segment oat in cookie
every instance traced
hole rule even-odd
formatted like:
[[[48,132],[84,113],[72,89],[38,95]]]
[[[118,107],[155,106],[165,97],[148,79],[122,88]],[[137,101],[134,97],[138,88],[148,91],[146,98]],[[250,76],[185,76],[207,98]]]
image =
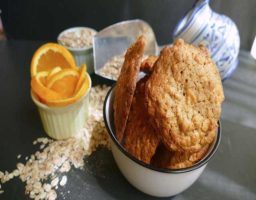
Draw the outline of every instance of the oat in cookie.
[[[148,122],[148,117],[144,103],[145,93],[145,84],[147,77],[142,78],[137,84],[130,112],[129,113],[128,121],[126,127],[124,135],[125,139],[124,146],[127,151],[132,155],[138,159],[144,162],[149,164],[153,155],[154,155],[160,141],[159,137],[157,135],[154,130]]]
[[[192,152],[197,152],[206,145],[211,143],[214,139],[216,134],[217,123],[220,117],[221,111],[221,104],[224,100],[223,90],[219,71],[205,48],[201,46],[198,48],[185,43],[179,38],[172,47],[167,47],[162,50],[159,58],[149,79],[146,84],[146,99],[147,109],[153,126],[160,135],[163,142],[171,151]]]
[[[142,35],[137,40],[127,51],[125,56],[125,60],[121,70],[120,76],[119,76],[116,84],[114,104],[114,117],[115,131],[118,141],[121,142],[123,138],[123,136],[131,105],[134,93],[136,87],[137,77],[139,72],[140,66],[144,52],[145,45],[145,41]]]
[[[107,131],[104,125],[103,118],[103,103],[109,87],[105,86],[96,86],[91,89],[90,98],[91,99],[89,109],[90,114],[83,130],[82,130],[77,138],[72,138],[65,140],[59,140],[57,141],[46,138],[39,138],[33,142],[33,145],[38,145],[38,151],[31,155],[25,163],[17,162],[17,168],[11,172],[0,172],[0,182],[1,184],[6,182],[17,176],[26,184],[25,193],[32,199],[38,199],[55,200],[58,196],[56,191],[59,185],[64,186],[67,182],[68,173],[71,168],[71,166],[82,169],[84,165],[84,157],[90,154],[96,150],[98,146],[102,146],[110,148],[109,140],[107,135]],[[43,149],[39,147],[45,145]],[[61,173],[65,173],[64,177]],[[3,193],[2,189],[0,193]]]

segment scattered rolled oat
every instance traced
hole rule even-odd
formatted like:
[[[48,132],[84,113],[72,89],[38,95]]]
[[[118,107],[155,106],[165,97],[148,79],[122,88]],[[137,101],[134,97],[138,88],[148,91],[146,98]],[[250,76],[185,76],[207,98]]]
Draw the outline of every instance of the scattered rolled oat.
[[[53,187],[57,186],[59,182],[59,178],[57,177],[55,178],[51,181],[51,187]]]
[[[48,194],[46,196],[47,199],[50,200],[55,200],[57,198],[57,194],[55,190],[50,190]]]
[[[47,183],[46,182],[43,186],[43,189],[46,191],[44,192],[49,192],[51,189],[51,185]]]
[[[66,172],[68,172],[69,171],[71,167],[69,162],[67,161],[65,161],[59,170],[61,173]]]
[[[16,169],[12,172],[14,176],[15,177],[20,175],[20,171],[17,169]]]
[[[64,186],[67,182],[67,176],[63,176],[59,184],[61,185],[59,186]]]
[[[67,182],[67,177],[65,174],[59,182],[60,173],[68,172],[73,165],[76,168],[82,168],[84,165],[84,156],[89,155],[96,150],[98,146],[102,146],[110,148],[109,140],[103,119],[103,103],[109,87],[102,85],[104,86],[97,86],[92,88],[90,95],[90,105],[89,110],[90,114],[84,127],[76,138],[72,138],[65,140],[60,140],[56,141],[48,138],[39,138],[33,142],[33,145],[39,145],[39,150],[26,159],[26,163],[17,163],[17,168],[10,173],[6,171],[4,172],[0,172],[0,184],[4,183],[17,176],[24,182],[26,183],[25,189],[25,193],[28,194],[31,199],[39,199],[54,200],[58,197],[55,188],[58,188],[59,183],[63,187]],[[5,191],[0,190],[0,194]],[[42,145],[46,145],[41,149]]]
[[[91,46],[92,44],[93,37],[97,32],[91,29],[83,28],[85,29],[82,29],[74,31],[68,31],[62,34],[59,39],[60,43],[64,45],[65,46],[73,48],[82,48]]]

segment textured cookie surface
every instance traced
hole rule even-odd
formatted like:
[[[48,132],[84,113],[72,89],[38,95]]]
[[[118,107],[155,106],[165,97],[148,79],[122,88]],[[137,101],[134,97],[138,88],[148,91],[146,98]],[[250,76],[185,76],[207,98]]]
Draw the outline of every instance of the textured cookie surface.
[[[193,153],[185,152],[171,151],[164,146],[166,145],[161,144],[157,149],[156,153],[153,157],[151,161],[151,164],[156,167],[161,168],[174,169],[178,169],[190,167],[203,158],[207,153],[209,149],[209,145],[206,145],[200,149],[200,151]]]
[[[137,78],[139,71],[143,54],[144,52],[145,42],[143,37],[139,37],[135,43],[128,49],[125,56],[125,60],[121,70],[120,76],[118,78],[116,85],[115,97],[114,102],[114,118],[116,135],[119,142],[122,142],[124,132],[130,109],[136,85]]]
[[[124,146],[128,152],[138,159],[146,163],[150,163],[151,158],[155,153],[157,147],[160,141],[153,129],[148,121],[149,121],[147,113],[145,109],[144,100],[145,102],[145,83],[147,79],[146,77],[138,81],[132,104],[124,135],[125,139],[125,143]]]
[[[182,152],[186,151],[191,152],[197,152],[207,144],[211,143],[215,137],[216,133],[217,121],[219,120],[221,111],[221,104],[224,99],[223,89],[219,73],[217,68],[211,59],[206,49],[201,46],[197,48],[189,44],[185,44],[183,40],[177,40],[172,47],[167,47],[162,50],[159,58],[155,64],[154,69],[145,87],[147,110],[153,126],[160,136],[163,142],[169,150]]]
[[[142,71],[146,73],[150,74],[153,70],[154,65],[158,58],[158,56],[150,55],[152,56],[148,56],[145,60],[144,59],[140,67],[140,71]]]
[[[166,168],[173,169],[178,169],[190,167],[198,161],[202,159],[206,154],[208,152],[209,146],[210,145],[204,145],[199,151],[194,153],[182,152],[175,152],[173,153],[169,162],[166,166]]]

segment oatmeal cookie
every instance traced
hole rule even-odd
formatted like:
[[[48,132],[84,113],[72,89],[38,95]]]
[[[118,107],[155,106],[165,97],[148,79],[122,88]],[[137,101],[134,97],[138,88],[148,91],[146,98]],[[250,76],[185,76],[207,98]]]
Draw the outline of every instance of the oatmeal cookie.
[[[158,56],[156,56],[150,55],[152,56],[148,56],[145,60],[144,59],[140,67],[140,71],[142,71],[149,74],[150,73],[153,71],[153,67],[158,58]]]
[[[208,144],[204,146],[199,151],[194,153],[182,152],[173,152],[173,154],[171,157],[170,161],[166,167],[166,168],[173,169],[178,169],[190,167],[200,160],[205,156],[208,151],[209,147],[209,144]]]
[[[159,58],[155,64],[154,69],[145,87],[146,101],[146,105],[150,120],[155,129],[160,135],[163,142],[170,151],[180,151],[197,152],[204,146],[212,142],[216,134],[217,123],[220,117],[221,111],[221,104],[224,100],[223,90],[220,75],[218,70],[207,51],[203,46],[195,47],[185,43],[179,38],[172,47],[167,47],[162,50]]]
[[[147,77],[142,78],[137,84],[136,89],[128,119],[127,124],[124,135],[125,139],[125,143],[124,146],[129,153],[138,159],[144,162],[149,164],[152,157],[155,153],[157,147],[160,141],[153,129],[148,121],[148,116],[145,107],[144,103],[145,97],[145,84]]]
[[[116,85],[114,104],[114,118],[116,135],[119,142],[122,142],[124,132],[130,109],[132,102],[133,97],[136,86],[137,77],[139,72],[140,67],[142,58],[144,53],[145,41],[141,35],[137,40],[127,51],[125,57],[124,63],[122,67],[120,75],[118,78]]]
[[[207,153],[209,149],[209,145],[208,144],[203,147],[198,152],[192,153],[186,152],[170,151],[170,150],[166,148],[164,144],[160,144],[156,151],[156,153],[153,157],[151,161],[151,164],[156,167],[161,168],[174,169],[178,169],[190,167],[203,158]]]
[[[150,162],[152,166],[159,168],[167,168],[168,164],[169,165],[171,157],[173,154],[173,152],[166,148],[164,144],[161,141],[157,148],[155,153]]]

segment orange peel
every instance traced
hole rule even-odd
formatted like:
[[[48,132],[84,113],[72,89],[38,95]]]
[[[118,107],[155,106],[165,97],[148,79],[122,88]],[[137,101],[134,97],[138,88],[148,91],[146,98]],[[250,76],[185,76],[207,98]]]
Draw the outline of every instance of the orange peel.
[[[82,98],[84,96],[88,90],[90,86],[90,80],[87,78],[85,78],[82,83],[81,86],[77,92],[77,93],[73,94],[75,95],[69,98],[63,99],[50,100],[50,98],[47,102],[46,100],[46,104],[49,106],[57,107],[66,106],[75,102]]]
[[[54,67],[59,66],[63,69],[68,68],[70,68],[77,69],[75,61],[71,53],[64,47],[55,43],[48,43],[41,46],[41,47],[37,49],[32,58],[30,69],[31,77],[35,76],[38,72],[43,71],[49,71],[53,69]]]
[[[87,69],[86,64],[82,64],[79,70],[79,78],[76,85],[74,92],[75,93],[78,91],[81,86],[81,83],[82,85],[84,78],[85,80],[85,74]]]
[[[33,92],[44,102],[48,101],[49,100],[54,100],[61,99],[62,97],[61,95],[51,90],[44,86],[40,79],[46,77],[48,74],[48,72],[41,72],[39,73],[31,79],[31,87]]]
[[[60,94],[64,98],[68,98],[72,96],[73,96],[75,87],[76,86],[78,81],[79,75],[78,71],[71,69],[64,69],[58,72],[53,75],[52,76],[47,83],[46,87]]]
[[[55,67],[51,70],[46,78],[46,86],[47,84],[53,75],[57,73],[62,70],[62,68],[58,66],[56,67]]]

